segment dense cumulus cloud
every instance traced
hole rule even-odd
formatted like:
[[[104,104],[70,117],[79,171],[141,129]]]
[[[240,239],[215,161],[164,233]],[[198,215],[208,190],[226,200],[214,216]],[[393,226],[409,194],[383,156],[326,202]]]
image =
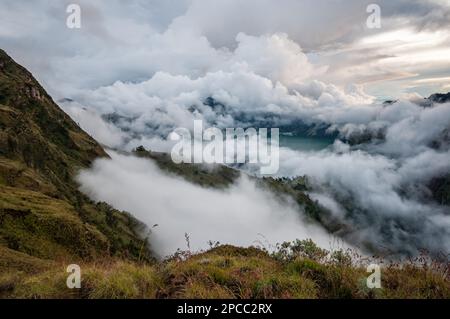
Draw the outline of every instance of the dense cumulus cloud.
[[[348,123],[348,116],[356,121],[367,121],[376,110],[369,104],[374,100],[355,85],[345,89],[313,79],[316,75],[324,72],[323,68],[317,67],[310,62],[299,46],[284,34],[256,37],[238,34],[239,46],[233,51],[223,56],[219,63],[214,63],[211,68],[220,68],[197,77],[186,75],[173,75],[167,72],[158,72],[150,79],[137,83],[133,83],[118,81],[109,86],[105,86],[92,90],[81,90],[72,96],[77,102],[103,115],[112,114],[121,118],[117,124],[125,130],[145,135],[162,133],[164,137],[178,126],[191,128],[194,119],[202,119],[208,124],[220,127],[249,126],[254,125],[256,121],[265,121],[274,126],[288,124],[296,119],[308,122],[319,122],[323,121]],[[211,97],[221,108],[215,111],[214,105],[204,104]],[[69,109],[73,102],[61,104]]]
[[[449,86],[448,74],[450,67],[448,59],[450,7],[445,0],[412,1],[408,0],[378,1],[382,15],[382,29],[369,29],[366,25],[368,0],[281,1],[263,0],[232,1],[226,0],[186,0],[168,1],[164,0],[104,1],[78,1],[82,9],[82,29],[70,29],[66,27],[66,8],[70,1],[18,1],[6,0],[1,3],[0,18],[0,46],[13,54],[16,59],[34,72],[52,94],[59,98],[69,95],[75,87],[92,88],[111,84],[117,80],[136,81],[151,78],[157,71],[198,76],[211,70],[221,58],[216,52],[224,53],[237,47],[237,37],[241,33],[257,37],[269,34],[285,33],[317,62],[330,69],[321,79],[332,79],[332,83],[371,83],[371,90],[380,95],[395,97],[401,90],[425,87],[422,91],[427,92]],[[385,84],[379,81],[392,79]],[[419,85],[414,81],[425,81]]]
[[[306,127],[303,134],[328,134],[337,138],[333,145],[322,151],[300,151],[281,146],[279,176],[309,175],[313,188],[310,195],[350,229],[344,238],[356,247],[360,243],[398,253],[416,253],[421,247],[436,252],[450,252],[450,208],[432,200],[428,185],[435,178],[450,174],[450,104],[425,100],[422,95],[450,89],[450,39],[449,26],[450,6],[444,1],[378,1],[382,11],[382,29],[368,29],[366,25],[368,1],[315,1],[225,0],[135,1],[81,2],[83,28],[74,31],[65,27],[66,3],[41,0],[32,2],[3,1],[0,7],[0,46],[32,71],[70,116],[101,143],[115,149],[129,151],[140,145],[159,151],[169,151],[172,144],[166,137],[177,127],[192,128],[194,120],[203,120],[204,126],[229,127],[280,127],[284,133],[297,133],[299,127]],[[80,174],[82,189],[96,199],[108,201],[118,208],[129,211],[147,223],[160,225],[152,235],[158,253],[165,254],[184,245],[184,234],[188,232],[198,249],[210,239],[248,246],[262,232],[271,242],[310,237],[327,247],[327,235],[318,227],[305,224],[301,213],[288,205],[284,207],[269,195],[255,189],[251,182],[244,178],[226,192],[204,189],[162,173],[150,163],[113,153],[112,159],[98,161],[93,169]],[[399,101],[381,103],[388,97]]]

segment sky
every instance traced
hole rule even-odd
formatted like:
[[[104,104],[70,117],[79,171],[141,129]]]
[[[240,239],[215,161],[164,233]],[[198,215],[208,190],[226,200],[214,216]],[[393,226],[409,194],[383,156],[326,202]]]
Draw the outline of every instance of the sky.
[[[366,10],[371,1],[351,0],[295,1],[247,0],[243,2],[235,0],[192,0],[76,1],[81,7],[81,29],[66,28],[66,7],[74,1],[53,1],[49,0],[25,1],[2,0],[0,6],[0,47],[6,50],[19,62],[32,70],[50,92],[58,98],[70,94],[74,88],[95,88],[119,81],[140,81],[150,77],[159,71],[166,71],[174,75],[187,74],[199,76],[217,68],[218,62],[240,45],[239,37],[283,34],[296,45],[321,72],[314,73],[313,77],[343,87],[362,84],[368,93],[380,99],[396,98],[402,94],[416,92],[425,96],[435,92],[450,92],[450,2],[446,0],[412,0],[376,1],[381,10],[381,28],[369,29],[366,22],[370,14]],[[309,70],[294,69],[291,76],[307,77]]]

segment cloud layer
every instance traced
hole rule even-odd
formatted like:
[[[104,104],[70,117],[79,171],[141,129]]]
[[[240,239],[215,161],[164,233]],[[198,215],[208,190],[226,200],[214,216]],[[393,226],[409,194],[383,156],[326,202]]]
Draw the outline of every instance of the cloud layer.
[[[253,182],[244,177],[228,190],[224,191],[203,188],[189,183],[178,177],[166,175],[148,160],[120,155],[112,152],[112,160],[98,160],[90,171],[83,171],[78,179],[82,185],[82,190],[96,200],[111,203],[116,208],[132,212],[135,216],[149,225],[157,224],[149,238],[153,248],[161,257],[175,252],[178,248],[188,249],[185,234],[189,235],[190,247],[194,251],[208,247],[208,241],[248,246],[253,245],[262,245],[271,250],[271,245],[287,240],[312,238],[323,247],[330,248],[345,247],[342,243],[336,244],[336,240],[319,227],[305,222],[302,212],[296,210],[294,204],[289,205],[289,201],[282,204],[271,194],[256,188]]]

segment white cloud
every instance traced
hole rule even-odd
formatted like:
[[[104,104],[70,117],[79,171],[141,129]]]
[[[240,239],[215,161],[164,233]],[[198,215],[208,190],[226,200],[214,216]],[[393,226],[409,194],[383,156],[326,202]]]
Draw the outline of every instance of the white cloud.
[[[426,249],[434,253],[450,251],[450,230],[435,220],[449,222],[448,209],[429,202],[422,202],[421,198],[425,193],[425,184],[432,176],[440,176],[450,171],[450,152],[443,153],[430,150],[415,157],[411,157],[404,161],[391,159],[380,155],[372,155],[359,150],[338,154],[327,151],[308,153],[298,152],[281,148],[279,176],[297,176],[307,175],[315,186],[317,192],[312,196],[330,210],[345,224],[349,226],[351,230],[347,237],[349,241],[365,242],[380,250],[388,249],[394,252],[402,252],[417,253],[417,249]],[[344,208],[339,203],[350,205]]]
[[[324,248],[329,248],[333,238],[320,228],[303,220],[303,213],[287,202],[281,203],[272,195],[258,188],[248,179],[244,177],[226,191],[209,189],[188,183],[180,178],[166,175],[148,160],[110,153],[112,159],[97,160],[91,170],[82,172],[78,178],[82,186],[82,190],[96,200],[106,201],[118,209],[130,211],[136,217],[150,225],[158,224],[149,238],[153,249],[162,256],[174,253],[178,248],[187,250],[184,233],[189,234],[192,251],[207,248],[208,240],[244,246],[259,245],[258,241],[271,245],[288,240],[311,238]]]
[[[126,140],[126,134],[117,127],[110,123],[105,122],[98,113],[93,110],[89,110],[83,107],[79,104],[75,102],[71,102],[67,103],[61,103],[65,112],[84,130],[89,134],[95,137],[96,140],[102,144],[115,148],[118,147],[122,147]]]

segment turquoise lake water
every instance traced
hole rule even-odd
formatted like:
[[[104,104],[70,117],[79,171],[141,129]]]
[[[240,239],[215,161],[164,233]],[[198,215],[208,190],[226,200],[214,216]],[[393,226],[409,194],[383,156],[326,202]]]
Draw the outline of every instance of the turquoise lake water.
[[[331,138],[325,137],[305,137],[284,135],[280,135],[279,140],[280,147],[284,147],[299,151],[319,151],[324,149],[333,144],[335,139],[330,137]]]

